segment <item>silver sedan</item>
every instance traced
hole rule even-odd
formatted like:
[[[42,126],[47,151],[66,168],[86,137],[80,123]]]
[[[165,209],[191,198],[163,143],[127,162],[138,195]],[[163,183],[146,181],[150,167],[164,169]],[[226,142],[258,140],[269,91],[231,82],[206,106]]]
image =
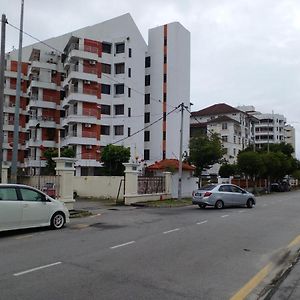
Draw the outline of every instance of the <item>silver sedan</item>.
[[[197,190],[193,191],[193,198],[192,203],[197,205],[201,208],[205,208],[207,206],[213,206],[218,209],[220,209],[226,206],[248,206],[246,207],[251,208],[256,204],[256,200],[254,195],[239,187],[235,185],[229,184],[220,184],[216,185],[212,184],[213,185],[208,185],[201,188]]]

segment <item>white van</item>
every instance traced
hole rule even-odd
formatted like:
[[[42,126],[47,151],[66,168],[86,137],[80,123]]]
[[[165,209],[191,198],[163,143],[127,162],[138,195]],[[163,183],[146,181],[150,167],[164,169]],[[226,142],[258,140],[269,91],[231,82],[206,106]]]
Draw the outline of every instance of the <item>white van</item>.
[[[0,184],[0,232],[3,231],[27,228],[37,227],[50,226],[54,229],[60,229],[67,223],[69,223],[69,212],[65,204],[60,201],[54,199],[42,192],[32,187],[16,184]]]

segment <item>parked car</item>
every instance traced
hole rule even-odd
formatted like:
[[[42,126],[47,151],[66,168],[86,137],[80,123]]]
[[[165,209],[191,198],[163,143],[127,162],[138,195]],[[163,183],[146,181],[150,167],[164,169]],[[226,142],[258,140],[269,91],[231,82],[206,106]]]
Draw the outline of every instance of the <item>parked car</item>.
[[[54,229],[60,229],[67,223],[69,223],[69,212],[66,206],[60,201],[54,199],[42,192],[32,187],[16,184],[0,184],[0,231],[14,230],[16,229],[36,227],[50,226]]]
[[[271,184],[271,191],[276,192],[286,192],[291,190],[291,187],[289,183],[285,181],[281,182],[275,182]]]
[[[226,206],[248,206],[246,207],[251,208],[256,204],[256,200],[254,195],[239,187],[235,185],[231,184],[211,184],[213,185],[208,185],[201,188],[197,190],[193,191],[193,195],[192,203],[197,205],[201,208],[205,208],[207,206],[214,206],[215,208],[220,209]]]

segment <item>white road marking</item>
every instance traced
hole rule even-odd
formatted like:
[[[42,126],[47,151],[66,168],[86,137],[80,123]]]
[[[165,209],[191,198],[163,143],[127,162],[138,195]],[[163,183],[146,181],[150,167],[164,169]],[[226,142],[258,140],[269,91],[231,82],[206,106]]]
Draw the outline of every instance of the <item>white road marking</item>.
[[[114,249],[128,245],[135,243],[135,241],[132,241],[118,245],[110,247],[110,249]]]
[[[57,262],[55,263],[54,263],[38,267],[24,271],[17,273],[13,274],[14,276],[18,276],[22,275],[36,271],[47,268],[61,264],[63,262]]]
[[[167,234],[173,232],[178,231],[181,229],[179,228],[175,228],[175,229],[163,232],[163,234]]]
[[[33,236],[33,234],[29,235],[27,235],[19,236],[15,237],[15,239],[20,240],[18,239],[23,239],[28,238]]]
[[[199,225],[209,222],[206,220],[201,222],[195,223],[198,225]]]
[[[220,216],[223,218],[230,216],[228,215],[222,215],[224,216]]]
[[[98,214],[90,216],[90,218],[92,218],[97,217],[101,215],[101,213]]]

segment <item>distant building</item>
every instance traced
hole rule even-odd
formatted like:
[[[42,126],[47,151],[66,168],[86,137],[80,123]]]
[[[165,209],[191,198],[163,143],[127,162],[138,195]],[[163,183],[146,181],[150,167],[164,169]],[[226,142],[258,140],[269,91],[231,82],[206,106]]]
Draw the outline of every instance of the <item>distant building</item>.
[[[22,87],[21,100],[19,153],[18,166],[24,168],[28,174],[38,174],[45,165],[43,158],[44,151],[49,148],[68,147],[73,148],[76,154],[76,175],[97,175],[101,164],[101,149],[111,143],[131,148],[131,160],[144,160],[150,163],[164,158],[179,158],[180,113],[167,114],[182,102],[189,107],[190,103],[190,34],[180,23],[176,22],[149,29],[149,40],[147,45],[129,13],[101,23],[87,27],[23,48]],[[11,143],[13,138],[14,106],[16,93],[17,49],[6,55],[4,114],[4,160],[10,164],[12,153]],[[187,150],[189,138],[189,116],[185,113],[183,150]],[[161,119],[147,129],[142,129],[161,117]]]
[[[252,116],[243,111],[233,107],[224,103],[220,103],[208,107],[198,111],[192,112],[190,120],[190,126],[191,136],[195,136],[200,133],[205,133],[209,135],[216,132],[221,138],[223,147],[227,153],[223,157],[228,163],[232,163],[236,162],[238,153],[253,143],[253,125],[255,121],[255,117]],[[218,164],[209,173],[218,172]]]
[[[283,142],[287,143],[292,145],[295,150],[295,130],[293,126],[286,124],[286,119],[284,115],[273,113],[263,113],[255,111],[255,106],[239,106],[237,108],[250,114],[256,117],[259,122],[255,124],[255,132],[254,130],[255,138],[255,144],[258,149],[265,145],[272,144],[277,144]]]

